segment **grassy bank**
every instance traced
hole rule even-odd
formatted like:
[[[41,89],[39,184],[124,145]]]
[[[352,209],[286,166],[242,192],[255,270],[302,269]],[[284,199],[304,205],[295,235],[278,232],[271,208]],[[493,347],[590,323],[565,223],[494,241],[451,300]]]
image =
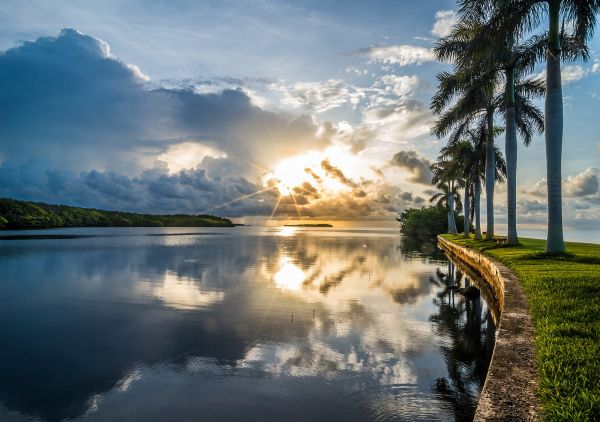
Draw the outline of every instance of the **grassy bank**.
[[[445,239],[482,251],[510,267],[519,278],[527,295],[535,329],[536,364],[539,376],[540,398],[543,406],[545,420],[599,420],[600,416],[600,245],[581,243],[567,243],[567,253],[563,256],[549,256],[544,253],[545,240],[521,239],[521,246],[507,247],[494,241],[477,241],[472,238],[466,239],[461,236],[444,235]]]

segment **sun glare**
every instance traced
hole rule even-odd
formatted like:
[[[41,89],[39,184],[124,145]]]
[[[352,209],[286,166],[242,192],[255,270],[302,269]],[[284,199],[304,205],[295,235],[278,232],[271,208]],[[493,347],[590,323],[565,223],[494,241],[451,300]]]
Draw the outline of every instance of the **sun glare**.
[[[301,289],[306,276],[302,270],[298,266],[291,262],[291,259],[287,257],[280,258],[279,268],[274,277],[275,285],[281,289],[297,291]]]
[[[302,186],[303,183],[311,181],[312,177],[306,169],[313,169],[319,162],[320,157],[315,152],[303,155],[289,158],[282,161],[274,168],[272,172],[268,173],[264,178],[265,183],[270,184],[274,184],[281,195],[287,196],[293,193],[294,188]]]
[[[263,181],[266,186],[275,186],[281,196],[288,196],[292,194],[297,190],[302,191],[302,185],[307,182],[320,189],[324,189],[330,192],[337,192],[345,189],[346,187],[336,179],[328,176],[326,171],[323,170],[322,163],[324,160],[335,161],[326,154],[313,151],[305,154],[285,159],[275,166],[272,171],[264,176]]]

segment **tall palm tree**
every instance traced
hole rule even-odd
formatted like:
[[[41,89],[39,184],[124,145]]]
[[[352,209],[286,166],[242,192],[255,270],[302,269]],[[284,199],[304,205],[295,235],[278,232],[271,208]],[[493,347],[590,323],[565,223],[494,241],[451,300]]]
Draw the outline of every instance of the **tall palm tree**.
[[[453,73],[443,72],[437,76],[439,82],[438,89],[431,102],[431,109],[439,116],[434,124],[433,131],[436,136],[443,137],[453,130],[451,138],[456,140],[478,119],[484,118],[487,126],[486,153],[486,170],[487,230],[486,237],[492,240],[494,236],[494,182],[495,164],[494,141],[494,116],[496,104],[494,100],[497,75],[493,72],[481,72],[480,69],[470,68],[457,70]]]
[[[526,146],[530,144],[534,131],[539,133],[543,132],[543,118],[541,112],[531,103],[530,98],[544,94],[544,87],[541,81],[534,79],[525,79],[526,74],[533,70],[538,56],[545,47],[545,40],[535,37],[519,45],[515,36],[490,36],[486,11],[482,10],[478,15],[471,13],[470,19],[464,19],[457,24],[450,35],[441,39],[436,46],[436,52],[438,57],[447,61],[453,61],[457,69],[480,68],[488,69],[493,72],[500,72],[504,77],[504,95],[500,97],[505,121],[505,149],[507,161],[507,184],[508,244],[518,244],[516,217],[516,181],[517,159],[517,130]]]
[[[469,217],[471,208],[470,204],[471,192],[473,183],[470,172],[469,166],[472,162],[472,158],[475,152],[474,146],[468,140],[460,140],[460,141],[449,144],[440,150],[440,155],[448,157],[457,165],[460,167],[461,172],[464,176],[463,214],[464,218],[463,231],[465,237],[468,237],[470,233],[470,219]]]
[[[485,119],[481,119],[478,125],[465,131],[460,139],[456,139],[454,135],[450,137],[450,141],[441,151],[440,156],[448,157],[454,164],[460,166],[460,170],[464,176],[464,182],[465,192],[464,196],[465,236],[469,235],[471,218],[475,218],[475,239],[481,239],[480,211],[480,202],[481,184],[485,179],[485,173],[487,149],[487,129]],[[503,181],[506,175],[506,164],[499,149],[495,146],[495,180],[499,182]],[[501,128],[495,128],[494,135],[501,133]]]
[[[458,190],[462,183],[459,178],[460,168],[454,163],[442,157],[439,161],[431,165],[432,177],[432,182],[441,192],[435,194],[430,198],[430,202],[436,202],[437,207],[443,207],[447,208],[448,216],[448,232],[452,234],[457,234],[457,228],[455,218],[455,210],[461,208],[460,195]]]
[[[544,126],[546,151],[548,210],[548,227],[546,251],[550,253],[564,252],[564,245],[562,215],[561,167],[563,128],[563,107],[561,73],[561,61],[580,57],[585,60],[589,58],[586,44],[593,34],[600,8],[600,0],[460,0],[461,15],[466,16],[481,13],[482,10],[491,10],[490,33],[522,35],[535,30],[543,23],[548,22],[548,31],[543,35],[547,41],[546,56],[546,89]],[[571,56],[562,54],[565,22],[573,27],[572,38],[579,47],[578,53]],[[563,29],[561,32],[561,15],[563,22]]]

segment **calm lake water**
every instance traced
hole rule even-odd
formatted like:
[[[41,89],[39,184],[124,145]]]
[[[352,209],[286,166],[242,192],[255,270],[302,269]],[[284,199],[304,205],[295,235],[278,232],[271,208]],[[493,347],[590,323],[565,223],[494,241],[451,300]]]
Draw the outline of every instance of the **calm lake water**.
[[[458,271],[451,271],[444,256],[407,253],[396,230],[360,229],[309,229],[240,227],[232,229],[76,229],[3,233],[20,239],[0,239],[0,420],[171,421],[299,421],[472,420],[493,347],[495,327],[484,299],[469,301],[448,286],[471,282]]]

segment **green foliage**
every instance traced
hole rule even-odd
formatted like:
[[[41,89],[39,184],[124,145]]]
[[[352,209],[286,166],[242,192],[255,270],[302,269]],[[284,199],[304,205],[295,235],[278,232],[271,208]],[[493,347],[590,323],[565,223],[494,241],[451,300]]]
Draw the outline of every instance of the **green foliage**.
[[[446,209],[442,207],[431,206],[418,209],[414,208],[408,209],[403,212],[398,220],[401,226],[400,229],[401,234],[415,239],[426,240],[434,239],[439,234],[446,233],[448,228],[448,214]],[[463,227],[464,221],[463,217],[455,213],[455,218],[458,232],[463,231]]]
[[[600,413],[600,315],[600,244],[566,243],[567,253],[558,255],[545,254],[545,240],[520,239],[521,245],[509,246],[496,241],[465,239],[459,236],[443,235],[449,240],[482,251],[504,263],[515,272],[525,289],[534,323],[535,333],[536,364],[539,378],[539,391],[545,420],[594,420]]]
[[[183,214],[169,215],[154,215],[100,210],[32,202],[9,199],[0,199],[0,228],[7,229],[38,229],[68,227],[200,227],[217,226],[230,227],[234,225],[229,219],[205,214],[199,215],[187,215]]]

